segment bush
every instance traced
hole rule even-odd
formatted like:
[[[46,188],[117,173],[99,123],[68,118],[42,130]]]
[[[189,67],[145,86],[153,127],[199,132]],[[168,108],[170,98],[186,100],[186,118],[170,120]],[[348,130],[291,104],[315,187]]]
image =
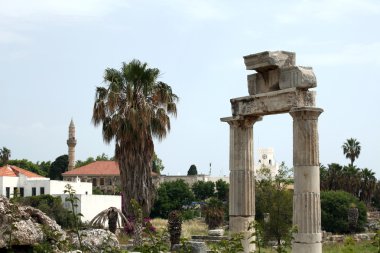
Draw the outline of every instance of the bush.
[[[194,201],[194,195],[190,189],[189,185],[182,180],[178,180],[171,182],[165,182],[160,185],[157,191],[157,197],[151,212],[151,217],[160,217],[166,219],[170,211],[177,210],[181,210],[185,206],[190,206],[191,202]]]
[[[359,214],[358,222],[356,228],[355,232],[359,232],[364,230],[364,226],[366,222],[367,218],[366,209],[365,204],[349,193],[342,191],[325,191],[321,193],[321,215],[322,229],[329,232],[338,233],[346,233],[350,232],[349,225],[348,214],[350,206],[353,204],[358,208]]]
[[[211,181],[206,182],[202,181],[196,181],[192,186],[192,190],[194,194],[196,199],[201,201],[214,196],[215,192],[215,183]]]
[[[207,203],[203,208],[203,212],[205,217],[205,221],[208,226],[209,229],[214,229],[222,225],[224,221],[224,208],[223,203],[219,200],[215,198],[210,198],[207,202]]]

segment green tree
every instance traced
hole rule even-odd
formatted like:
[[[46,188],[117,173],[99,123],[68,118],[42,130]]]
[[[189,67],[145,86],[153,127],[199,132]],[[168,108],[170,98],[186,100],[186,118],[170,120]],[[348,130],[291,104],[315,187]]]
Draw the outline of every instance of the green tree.
[[[289,177],[292,171],[282,163],[276,176],[272,177],[270,169],[263,166],[258,172],[260,175],[261,180],[256,183],[256,218],[263,228],[264,240],[266,242],[273,240],[277,241],[277,245],[281,245],[281,241],[287,237],[292,226],[292,207],[293,191],[286,189],[290,183]],[[263,219],[267,215],[269,219]]]
[[[343,152],[347,159],[350,159],[350,165],[353,166],[354,161],[359,157],[361,150],[360,142],[353,138],[349,138],[351,139],[347,139],[345,143],[342,146]]]
[[[107,143],[115,140],[115,159],[119,164],[123,201],[122,206],[128,217],[134,215],[129,202],[134,198],[141,206],[144,213],[149,214],[153,203],[154,195],[154,188],[151,176],[154,148],[153,137],[163,140],[170,129],[170,115],[176,116],[177,112],[176,102],[178,98],[172,91],[171,87],[165,83],[157,81],[161,71],[156,68],[148,68],[148,64],[133,59],[130,63],[123,63],[120,71],[109,67],[105,71],[104,80],[107,87],[97,87],[92,119],[95,126],[102,124],[103,139]]]
[[[182,180],[178,180],[170,182],[165,182],[160,185],[157,191],[157,197],[152,210],[151,215],[152,217],[156,217],[167,218],[170,211],[177,210],[181,210],[185,206],[189,206],[194,199],[194,195],[189,186],[189,185]]]
[[[92,157],[88,157],[87,159],[83,161],[79,160],[76,161],[75,166],[76,168],[84,166],[91,163],[95,162],[95,159]]]
[[[36,164],[26,159],[21,159],[23,160],[9,160],[8,163],[9,165],[13,165],[26,170],[36,173],[42,176],[46,176],[48,173],[46,172],[46,168],[48,170],[46,167],[49,162],[48,161],[45,165],[44,161],[43,164],[41,163],[43,165]]]
[[[196,181],[191,187],[196,199],[199,200],[204,200],[208,198],[213,197],[215,193],[215,183],[210,181],[204,182],[206,181]]]
[[[360,194],[359,198],[362,202],[363,200],[367,205],[368,207],[371,203],[371,200],[375,190],[376,185],[376,181],[375,172],[367,168],[363,168],[360,173],[361,177]]]
[[[161,174],[161,173],[164,169],[165,168],[162,161],[157,155],[158,154],[154,153],[152,163],[152,171],[156,173]]]
[[[63,179],[62,174],[63,173],[67,171],[68,167],[68,155],[62,155],[58,157],[57,157],[53,163],[51,165],[49,171],[49,178],[53,180],[61,180]]]
[[[196,166],[193,164],[192,164],[189,169],[187,173],[188,176],[195,175],[197,175],[198,174]]]
[[[217,198],[222,201],[228,201],[229,195],[229,183],[228,183],[221,179],[220,179],[215,182],[216,194]]]
[[[1,150],[0,148],[0,158],[3,165],[7,165],[10,157],[11,155],[11,150],[5,147],[4,146]]]
[[[361,202],[355,197],[349,193],[342,191],[326,191],[321,193],[321,215],[322,229],[329,232],[338,233],[346,233],[350,232],[348,216],[349,208],[354,205],[358,208],[359,214],[357,226],[356,228],[357,232],[363,230],[367,219],[366,208],[363,202]]]

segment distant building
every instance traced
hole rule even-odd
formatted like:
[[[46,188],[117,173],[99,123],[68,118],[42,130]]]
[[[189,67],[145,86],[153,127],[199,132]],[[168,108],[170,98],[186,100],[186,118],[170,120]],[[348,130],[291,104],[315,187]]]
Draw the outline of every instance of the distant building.
[[[120,179],[120,172],[118,163],[114,161],[97,161],[86,165],[73,169],[62,174],[64,181],[75,181],[77,177],[82,182],[87,182],[92,183],[92,187],[100,189],[104,194],[118,194],[120,191],[121,182]],[[153,172],[151,173],[152,177],[153,183],[158,183],[159,174]]]
[[[206,182],[210,181],[215,183],[217,181],[221,179],[222,180],[228,183],[229,183],[229,177],[226,176],[222,177],[213,177],[208,175],[200,174],[198,175],[176,175],[172,176],[166,175],[161,175],[159,179],[159,183],[176,181],[177,180],[182,180],[184,181],[191,186],[196,182],[198,181],[202,181]]]
[[[257,180],[260,180],[260,174],[259,172],[261,168],[265,167],[269,169],[272,177],[274,177],[278,172],[279,168],[279,164],[276,162],[274,154],[274,149],[272,148],[259,148],[258,151],[258,160],[254,167]]]
[[[77,194],[92,194],[92,185],[88,183],[83,183],[75,179],[73,182],[67,182],[54,180],[41,176],[37,174],[13,165],[6,165],[0,168],[0,194],[9,198],[14,197],[15,194],[22,197],[42,195],[45,194],[55,195],[64,193],[65,185],[70,184],[75,190]]]

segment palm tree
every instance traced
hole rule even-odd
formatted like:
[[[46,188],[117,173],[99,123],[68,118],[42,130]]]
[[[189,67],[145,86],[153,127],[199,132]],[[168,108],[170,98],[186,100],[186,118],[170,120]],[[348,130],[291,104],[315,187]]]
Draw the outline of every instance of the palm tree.
[[[376,181],[375,172],[372,171],[372,170],[365,168],[361,170],[361,189],[360,200],[364,200],[367,205],[369,205],[371,201],[373,193],[374,193],[376,185]]]
[[[10,149],[9,149],[5,147],[4,146],[1,150],[0,148],[0,158],[3,164],[3,165],[7,165],[8,162],[11,155],[11,153]]]
[[[359,157],[361,149],[360,142],[353,138],[349,138],[351,139],[347,139],[347,141],[342,145],[344,156],[345,154],[346,158],[350,159],[351,163],[351,167],[352,166],[355,159]]]
[[[115,160],[119,162],[122,192],[122,208],[127,216],[132,216],[133,212],[129,203],[134,198],[142,208],[145,214],[149,214],[151,209],[154,195],[154,188],[151,177],[154,149],[153,136],[162,141],[170,129],[170,115],[176,116],[177,112],[176,103],[179,99],[172,91],[171,87],[165,83],[157,81],[161,71],[155,68],[148,68],[148,64],[133,59],[130,63],[123,63],[120,70],[109,68],[105,69],[104,81],[107,87],[97,87],[92,119],[95,126],[102,124],[103,139],[107,143],[115,140]]]
[[[90,221],[90,225],[92,226],[99,227],[104,227],[106,221],[108,220],[108,227],[111,232],[115,234],[116,232],[117,227],[123,227],[120,225],[125,224],[129,225],[129,222],[120,210],[115,207],[111,207],[102,211],[98,214]]]

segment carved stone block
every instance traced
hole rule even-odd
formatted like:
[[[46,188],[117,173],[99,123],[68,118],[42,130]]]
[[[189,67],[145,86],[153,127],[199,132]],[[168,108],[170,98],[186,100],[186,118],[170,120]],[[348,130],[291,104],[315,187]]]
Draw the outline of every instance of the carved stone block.
[[[245,65],[247,70],[255,70],[258,72],[263,72],[270,69],[274,69],[278,68],[291,66],[295,65],[295,53],[291,52],[283,51],[267,51],[259,53],[249,55],[243,57]]]
[[[275,70],[271,70],[263,72],[250,75],[246,76],[248,77],[248,90],[250,95],[254,95],[278,90],[280,89],[279,85],[280,69],[273,69]]]
[[[292,67],[282,68],[281,71],[279,84],[279,88],[282,89],[293,88],[293,87],[305,89],[317,87],[317,83],[316,78],[313,71],[311,67],[290,66]]]

